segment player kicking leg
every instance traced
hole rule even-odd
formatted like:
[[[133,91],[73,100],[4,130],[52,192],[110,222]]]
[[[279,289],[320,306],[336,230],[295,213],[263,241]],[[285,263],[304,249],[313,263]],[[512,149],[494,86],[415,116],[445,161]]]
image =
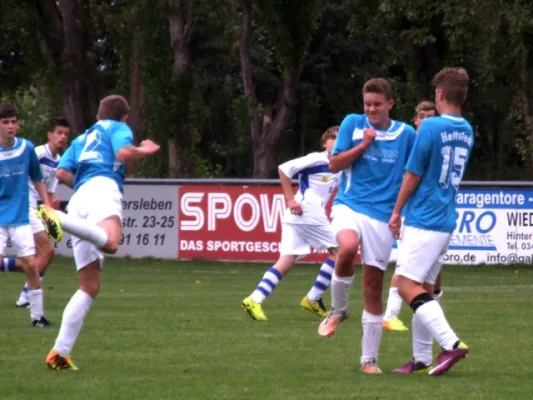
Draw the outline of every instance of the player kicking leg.
[[[382,296],[383,276],[388,264],[393,242],[393,238],[387,226],[403,177],[403,168],[408,158],[415,136],[415,130],[406,124],[390,119],[389,113],[394,104],[391,85],[386,79],[378,78],[367,81],[362,89],[365,114],[350,114],[342,122],[330,162],[330,168],[334,171],[343,171],[343,177],[332,209],[333,225],[336,231],[339,250],[331,285],[332,311],[319,326],[319,336],[332,336],[340,322],[348,317],[348,295],[353,279],[355,270],[351,262],[360,246],[363,264],[362,280],[364,303],[362,318],[363,335],[362,340],[361,371],[367,374],[381,374],[377,362],[383,327],[383,309]]]
[[[441,116],[428,119],[422,123],[406,168],[406,172],[389,225],[395,237],[403,236],[401,250],[398,258],[399,292],[403,299],[413,310],[413,361],[394,372],[407,374],[431,365],[431,338],[435,339],[442,348],[435,366],[427,373],[433,376],[445,373],[456,363],[467,355],[470,349],[460,340],[447,321],[440,305],[431,294],[424,286],[424,282],[431,284],[435,282],[441,268],[440,257],[444,256],[456,225],[456,195],[473,147],[474,139],[472,127],[461,115],[461,108],[466,98],[469,81],[468,73],[463,68],[445,68],[436,75],[433,81],[437,107]],[[405,227],[401,232],[401,210],[409,202],[405,220]]]
[[[398,317],[400,313],[403,302],[398,292],[398,277],[395,272],[392,277],[388,297],[386,308],[383,321],[383,327],[385,330],[396,331],[408,331],[408,329],[402,321]],[[437,114],[437,110],[435,104],[430,101],[422,101],[416,106],[414,119],[413,119],[415,127],[418,131],[420,125],[424,119],[438,115]]]
[[[320,250],[328,249],[330,256],[321,267],[315,282],[310,290],[300,303],[301,308],[322,317],[327,313],[322,301],[322,295],[329,285],[337,247],[335,236],[325,212],[325,207],[338,182],[338,175],[330,172],[328,165],[329,155],[333,147],[338,129],[337,125],[328,129],[322,136],[321,144],[326,151],[311,153],[306,156],[291,160],[279,166],[280,181],[287,201],[287,208],[282,220],[282,235],[280,247],[280,257],[274,265],[268,269],[252,294],[243,300],[242,306],[252,319],[259,320],[267,320],[262,307],[263,302],[279,284],[283,276],[293,268],[298,258],[310,253],[310,247]],[[296,195],[292,187],[291,179],[297,175],[300,184]]]
[[[54,237],[62,225],[73,237],[73,253],[79,277],[80,287],[70,300],[64,311],[60,330],[53,347],[46,359],[46,363],[49,368],[78,370],[71,359],[70,355],[86,316],[99,292],[101,280],[100,274],[103,263],[103,253],[116,253],[122,232],[122,198],[124,178],[124,162],[142,158],[158,151],[160,146],[148,140],[142,142],[140,147],[132,146],[133,135],[126,123],[129,111],[129,105],[123,97],[114,95],[104,98],[100,103],[97,118],[98,122],[85,133],[77,137],[65,153],[58,167],[57,176],[61,182],[74,188],[74,193],[68,205],[69,215],[58,211],[56,219],[46,210],[40,207],[39,214],[49,233]]]

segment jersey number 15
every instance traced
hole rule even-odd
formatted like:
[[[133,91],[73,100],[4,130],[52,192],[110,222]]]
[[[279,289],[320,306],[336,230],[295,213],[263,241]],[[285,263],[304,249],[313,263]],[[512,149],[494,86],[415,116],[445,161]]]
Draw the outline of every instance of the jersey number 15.
[[[441,153],[443,157],[443,161],[439,181],[439,185],[443,188],[448,188],[450,183],[457,191],[464,172],[468,155],[468,149],[461,147],[456,147],[446,146],[441,149]]]

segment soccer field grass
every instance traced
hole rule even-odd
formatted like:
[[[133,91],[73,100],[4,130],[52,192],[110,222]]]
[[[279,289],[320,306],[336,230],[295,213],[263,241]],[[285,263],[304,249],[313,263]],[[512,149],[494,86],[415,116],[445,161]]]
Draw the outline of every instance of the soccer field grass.
[[[264,264],[111,260],[106,262],[101,293],[88,315],[72,355],[80,371],[51,371],[44,366],[44,358],[55,340],[64,306],[77,288],[77,275],[70,260],[58,259],[50,268],[44,282],[47,317],[55,324],[49,331],[31,328],[28,311],[13,307],[23,280],[22,274],[2,274],[0,306],[0,399],[180,399],[533,399],[533,267],[449,267],[445,269],[443,306],[452,325],[471,348],[471,354],[443,377],[396,376],[389,371],[410,359],[411,333],[384,332],[379,363],[384,372],[382,376],[364,376],[359,372],[361,296],[359,276],[352,289],[350,304],[352,316],[340,326],[335,337],[328,339],[317,337],[319,319],[299,309],[299,302],[315,278],[318,266],[299,266],[287,276],[264,306],[269,322],[252,321],[240,308],[240,303],[254,288],[268,266]],[[402,320],[410,322],[411,312],[405,305],[402,310]],[[329,304],[329,291],[324,300]]]

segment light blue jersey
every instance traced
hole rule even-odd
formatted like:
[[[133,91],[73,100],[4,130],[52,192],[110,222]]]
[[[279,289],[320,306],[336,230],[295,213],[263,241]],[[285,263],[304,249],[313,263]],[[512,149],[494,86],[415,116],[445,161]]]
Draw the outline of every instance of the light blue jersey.
[[[405,225],[433,231],[453,232],[456,226],[457,213],[456,208],[456,195],[471,153],[474,142],[474,137],[471,125],[462,117],[445,114],[439,117],[426,118],[422,123],[405,170],[421,177],[420,184],[410,198],[409,205],[406,215]]]
[[[116,159],[116,155],[119,150],[127,146],[131,146],[133,142],[133,133],[126,123],[110,120],[101,120],[75,139],[62,157],[57,168],[62,168],[74,173],[74,192],[85,183],[95,177],[106,177],[115,181],[122,193],[125,176],[125,171],[124,164]]]
[[[366,115],[362,114],[349,114],[343,121],[340,127],[332,154],[335,155],[348,150],[360,144],[363,138],[363,129],[372,128],[376,131],[377,135],[373,142],[353,164],[343,171],[338,193],[333,204],[343,204],[360,213],[380,221],[388,223],[394,207],[404,174],[404,168],[408,158],[415,139],[415,129],[407,124],[392,120],[387,130],[379,130],[370,124]]]
[[[4,227],[29,225],[29,191],[28,178],[32,181],[43,181],[43,176],[40,167],[39,161],[35,152],[34,145],[29,141],[22,138],[15,138],[14,145],[10,148],[5,148],[0,145],[0,226]]]

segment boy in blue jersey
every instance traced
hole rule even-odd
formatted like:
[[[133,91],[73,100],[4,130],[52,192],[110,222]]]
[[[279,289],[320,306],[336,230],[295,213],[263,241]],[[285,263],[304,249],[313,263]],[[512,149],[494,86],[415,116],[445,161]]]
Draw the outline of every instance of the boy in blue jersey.
[[[84,319],[99,291],[100,285],[100,270],[103,265],[103,252],[111,254],[116,253],[122,232],[122,197],[125,174],[124,163],[143,158],[158,151],[160,147],[150,140],[143,141],[139,147],[133,146],[133,134],[126,122],[129,112],[129,105],[122,96],[113,95],[105,98],[100,102],[97,118],[98,122],[73,141],[63,156],[58,167],[57,176],[59,181],[75,189],[69,203],[67,214],[58,211],[57,216],[63,229],[73,235],[72,245],[74,257],[80,280],[80,288],[71,299],[64,310],[61,327],[53,348],[46,357],[46,364],[53,369],[78,369],[71,361],[70,354],[82,326]],[[40,208],[40,215],[48,230],[53,236],[60,228],[54,220],[48,217],[46,210]]]
[[[404,374],[427,371],[429,375],[439,375],[446,372],[458,361],[466,356],[469,350],[465,343],[460,340],[451,328],[438,301],[433,298],[433,286],[442,265],[438,259],[446,253],[453,232],[456,226],[456,194],[470,156],[474,141],[472,127],[461,115],[461,108],[467,96],[469,77],[464,68],[445,68],[436,75],[433,81],[435,89],[435,101],[440,117],[429,118],[422,123],[406,168],[406,172],[389,225],[394,236],[402,239],[398,257],[398,266],[396,272],[399,276],[398,289],[403,300],[410,305],[414,313],[412,322],[413,340],[413,360],[393,372]],[[432,362],[432,338],[438,342],[443,351],[438,355],[436,366],[430,370]],[[409,200],[404,226],[402,231],[401,211]]]
[[[16,255],[20,260],[27,279],[29,310],[33,327],[42,328],[50,325],[44,316],[43,293],[40,287],[39,273],[35,251],[35,244],[29,218],[29,191],[28,180],[32,181],[37,193],[50,213],[53,214],[37,156],[33,144],[25,139],[15,137],[20,127],[18,110],[14,106],[7,104],[0,104],[0,261],[0,271],[15,271],[14,259],[3,259],[8,241],[10,240]]]
[[[393,243],[393,237],[387,226],[402,180],[405,166],[415,138],[415,131],[410,125],[390,119],[389,113],[394,104],[391,85],[386,79],[378,78],[367,81],[362,89],[365,114],[350,114],[343,119],[330,161],[330,170],[343,172],[339,188],[331,213],[339,249],[331,284],[332,310],[320,325],[318,333],[322,336],[333,336],[339,323],[348,317],[348,293],[353,281],[355,270],[353,260],[361,245],[364,306],[362,317],[363,334],[362,343],[361,370],[367,374],[381,374],[377,361],[383,326],[383,311],[382,292],[384,272],[387,267]]]
[[[385,330],[396,331],[407,331],[408,329],[402,321],[398,317],[403,301],[398,292],[398,276],[395,272],[391,279],[391,283],[385,312],[383,322],[383,327]],[[435,104],[430,101],[421,101],[415,108],[414,124],[418,132],[418,130],[423,120],[427,118],[436,116],[437,112]],[[439,299],[441,294],[440,285],[440,273],[434,288],[435,291],[434,296]]]

